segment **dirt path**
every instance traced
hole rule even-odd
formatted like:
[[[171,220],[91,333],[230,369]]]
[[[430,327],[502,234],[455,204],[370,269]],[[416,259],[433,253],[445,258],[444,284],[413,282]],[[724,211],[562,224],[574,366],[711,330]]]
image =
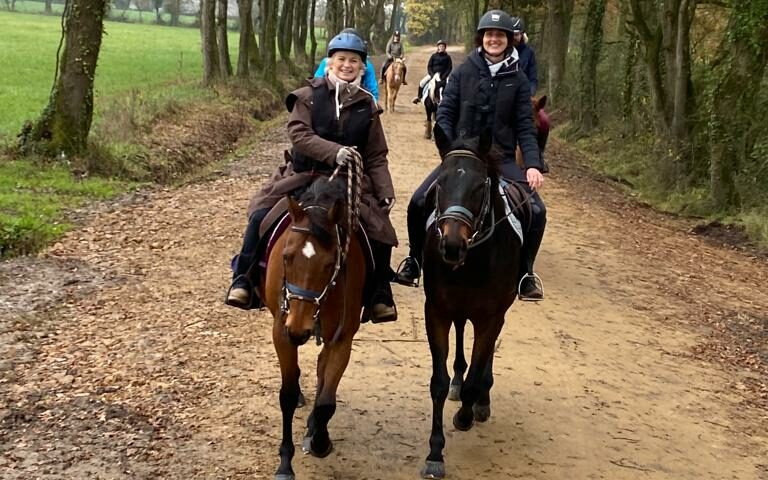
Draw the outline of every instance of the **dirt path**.
[[[279,160],[286,143],[278,121],[264,132],[259,148],[208,180],[177,189],[152,192],[135,201],[103,211],[37,258],[0,264],[0,476],[4,479],[234,479],[271,478],[276,467],[280,428],[278,369],[269,334],[271,320],[266,313],[243,313],[222,306],[229,259],[239,244],[248,197]],[[764,380],[749,359],[760,362],[766,345],[752,345],[742,368],[726,368],[693,355],[728,356],[710,335],[732,319],[767,321],[766,263],[687,235],[678,222],[628,204],[612,187],[589,178],[564,148],[554,145],[549,156],[555,167],[544,192],[550,221],[538,267],[547,287],[547,301],[539,305],[515,304],[509,312],[495,362],[492,420],[464,434],[448,427],[446,457],[449,478],[626,479],[768,479],[768,415],[754,395]],[[394,325],[363,325],[340,391],[340,404],[330,428],[337,450],[324,461],[298,455],[293,465],[301,479],[415,479],[426,455],[431,412],[429,393],[430,360],[424,334],[422,290],[394,287],[401,319]],[[438,160],[433,145],[422,138],[422,110],[409,103],[427,58],[424,52],[411,55],[410,84],[399,98],[400,112],[384,118],[398,200],[393,217],[403,245],[395,251],[395,263],[406,254],[405,209],[409,195]],[[311,391],[315,345],[302,346],[305,391]],[[303,409],[294,423],[300,432],[308,411]],[[449,404],[446,419],[458,407]]]

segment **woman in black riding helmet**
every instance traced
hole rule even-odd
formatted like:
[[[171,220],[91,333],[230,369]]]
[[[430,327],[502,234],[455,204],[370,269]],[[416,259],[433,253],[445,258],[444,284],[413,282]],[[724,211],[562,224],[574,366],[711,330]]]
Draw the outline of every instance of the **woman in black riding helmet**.
[[[529,81],[519,68],[518,55],[512,44],[514,26],[509,14],[499,10],[491,10],[482,17],[478,26],[475,41],[477,47],[462,65],[452,73],[437,112],[437,124],[450,139],[477,137],[489,129],[493,134],[494,146],[502,153],[501,176],[513,181],[522,182],[530,195],[534,215],[522,249],[523,265],[516,280],[523,279],[519,294],[523,300],[542,300],[543,291],[538,278],[533,273],[533,264],[543,237],[546,220],[546,209],[537,191],[544,182],[533,120]],[[396,278],[399,283],[414,285],[420,276],[420,266],[428,214],[425,204],[427,190],[437,177],[437,167],[413,194],[408,209],[408,226],[410,241],[410,254]],[[522,170],[515,162],[515,151],[518,143],[522,150],[524,165]]]

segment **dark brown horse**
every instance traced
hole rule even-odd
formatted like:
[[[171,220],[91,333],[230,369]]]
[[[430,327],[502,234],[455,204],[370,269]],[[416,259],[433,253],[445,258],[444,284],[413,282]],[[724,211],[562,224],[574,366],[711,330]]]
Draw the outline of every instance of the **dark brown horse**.
[[[545,95],[539,98],[531,97],[533,112],[533,119],[537,134],[537,142],[539,150],[545,169],[542,173],[548,173],[548,166],[543,161],[543,154],[547,143],[550,130],[550,124],[549,117],[544,110],[548,97]],[[516,152],[516,163],[523,169],[523,163],[522,152],[518,145]]]
[[[292,420],[300,398],[298,348],[314,336],[324,343],[317,362],[317,392],[313,410],[308,419],[303,450],[322,459],[333,450],[327,427],[335,411],[337,387],[348,364],[354,335],[359,329],[363,299],[363,287],[367,272],[366,261],[357,235],[353,234],[347,221],[344,182],[341,178],[331,181],[322,176],[312,184],[299,200],[289,199],[290,226],[279,238],[270,253],[266,274],[262,279],[261,289],[266,304],[273,316],[273,341],[279,360],[282,378],[280,405],[282,413],[282,442],[280,448],[280,464],[274,480],[294,480],[295,476],[291,464],[295,451],[292,435]]]
[[[435,130],[435,139],[443,159],[436,184],[427,200],[427,205],[435,207],[435,221],[428,231],[424,252],[425,319],[433,366],[430,388],[433,405],[433,416],[430,449],[422,474],[423,478],[443,478],[445,474],[443,451],[445,440],[443,429],[443,412],[450,382],[447,366],[450,325],[457,324],[457,338],[462,338],[465,321],[471,321],[474,328],[474,342],[468,375],[458,388],[462,406],[453,418],[453,425],[460,431],[470,430],[475,421],[484,422],[490,417],[490,390],[493,384],[492,362],[495,344],[504,323],[504,315],[516,297],[521,242],[506,219],[504,201],[498,193],[499,180],[496,164],[489,153],[491,142],[490,136],[471,141],[462,140],[452,144],[438,126]]]

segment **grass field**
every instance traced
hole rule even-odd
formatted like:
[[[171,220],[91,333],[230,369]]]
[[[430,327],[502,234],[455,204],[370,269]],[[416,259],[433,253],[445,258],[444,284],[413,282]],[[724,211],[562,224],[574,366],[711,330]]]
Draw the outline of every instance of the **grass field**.
[[[105,24],[105,31],[95,83],[96,105],[96,118],[98,122],[100,99],[135,89],[146,92],[162,88],[170,83],[194,83],[201,75],[200,35],[197,29],[162,27],[158,26],[109,22]],[[0,12],[0,64],[4,68],[0,90],[0,143],[16,134],[24,120],[36,118],[45,105],[52,85],[56,52],[60,37],[60,19],[52,16]],[[237,56],[237,34],[232,37],[232,56]]]

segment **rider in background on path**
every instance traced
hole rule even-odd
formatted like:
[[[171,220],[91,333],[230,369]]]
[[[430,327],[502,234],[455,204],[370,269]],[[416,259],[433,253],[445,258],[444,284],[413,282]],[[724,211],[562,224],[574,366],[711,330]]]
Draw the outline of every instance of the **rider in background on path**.
[[[510,281],[520,282],[519,295],[522,300],[542,300],[544,295],[543,289],[533,271],[533,265],[543,238],[546,221],[546,208],[538,192],[544,182],[543,169],[536,140],[529,80],[520,70],[517,50],[512,45],[514,26],[511,16],[500,10],[490,10],[480,20],[475,38],[476,49],[471,52],[466,61],[452,73],[437,111],[437,123],[450,140],[460,137],[475,138],[490,130],[493,135],[493,146],[502,157],[499,167],[501,177],[522,184],[531,200],[533,215],[522,246],[520,272],[510,272]],[[426,193],[439,174],[439,166],[425,180],[412,196],[408,208],[408,225],[410,252],[396,276],[397,283],[415,286],[421,274],[422,253],[426,235],[425,226],[432,206],[426,207]],[[523,168],[516,165],[516,149],[519,143],[523,156]]]
[[[404,46],[401,41],[401,36],[399,31],[395,31],[392,38],[387,44],[386,51],[387,58],[382,66],[380,80],[383,84],[385,81],[385,75],[388,68],[395,59],[404,59],[405,53]],[[405,63],[403,63],[403,79],[402,84],[407,86],[406,77],[407,69]]]
[[[446,51],[447,45],[444,40],[437,41],[437,52],[431,55],[427,66],[428,74],[419,82],[418,95],[411,101],[415,104],[419,103],[423,94],[423,90],[436,73],[439,73],[441,81],[444,85],[452,71],[452,60],[450,56]]]
[[[373,96],[378,103],[379,95],[378,83],[375,76],[375,68],[369,59],[366,59],[365,72],[363,76],[361,85],[364,89],[369,91]],[[314,78],[323,78],[327,73],[327,65],[328,57],[323,58],[314,74]],[[358,31],[354,28],[345,28],[339,33],[350,33],[362,38]]]
[[[511,17],[513,27],[512,44],[517,50],[519,58],[519,62],[520,68],[528,78],[531,90],[531,97],[535,96],[538,87],[537,66],[536,56],[534,51],[527,43],[528,38],[525,32],[525,26],[523,20],[518,17]]]

